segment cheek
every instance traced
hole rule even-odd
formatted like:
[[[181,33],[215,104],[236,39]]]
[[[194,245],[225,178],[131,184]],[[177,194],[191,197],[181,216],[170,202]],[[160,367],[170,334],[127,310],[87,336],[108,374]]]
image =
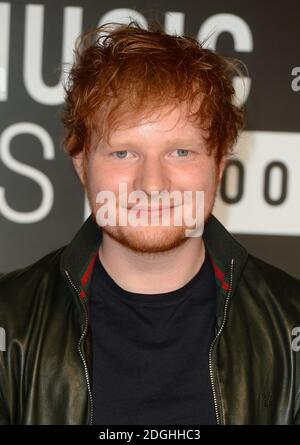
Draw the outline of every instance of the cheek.
[[[198,190],[204,192],[204,211],[206,215],[209,212],[212,206],[215,199],[216,193],[217,183],[216,170],[213,164],[209,164],[204,167],[193,172],[194,173],[190,176],[189,185],[191,190]]]
[[[96,195],[99,191],[107,188],[105,184],[105,179],[106,175],[104,175],[98,162],[94,159],[90,159],[87,170],[88,187],[90,192],[94,195]]]
[[[88,172],[89,176],[88,180],[90,192],[95,195],[100,191],[106,191],[104,190],[112,191],[117,194],[119,189],[119,183],[126,183],[129,185],[131,180],[130,175],[123,172],[122,173],[113,168],[105,166],[101,161],[102,160],[98,160],[90,163]]]
[[[177,188],[184,190],[197,190],[204,191],[207,193],[213,193],[216,185],[216,171],[213,165],[208,164],[197,168],[189,169],[191,170],[183,172],[179,175],[177,175]]]

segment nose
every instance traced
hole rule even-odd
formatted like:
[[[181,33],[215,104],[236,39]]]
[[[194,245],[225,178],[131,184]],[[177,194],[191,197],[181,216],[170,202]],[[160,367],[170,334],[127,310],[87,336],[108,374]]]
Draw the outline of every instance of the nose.
[[[162,160],[156,157],[146,157],[143,161],[139,167],[133,185],[135,190],[140,190],[146,193],[150,196],[152,192],[157,191],[159,192],[163,190],[170,190],[170,181],[166,167],[163,165]]]

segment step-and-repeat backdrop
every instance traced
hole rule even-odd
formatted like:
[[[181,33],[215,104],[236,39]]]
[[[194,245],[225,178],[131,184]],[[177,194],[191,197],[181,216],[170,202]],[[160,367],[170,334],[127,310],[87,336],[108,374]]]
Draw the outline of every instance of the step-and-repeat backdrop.
[[[235,149],[236,154],[227,167],[219,192],[214,213],[249,251],[300,278],[300,46],[300,0],[272,1],[210,0],[160,1],[70,0],[0,1],[0,272],[6,272],[29,264],[50,251],[69,242],[90,212],[83,191],[70,162],[62,150],[62,126],[59,116],[63,101],[62,81],[72,60],[72,52],[75,39],[83,31],[109,21],[126,22],[133,17],[145,26],[153,17],[161,22],[169,33],[186,34],[202,39],[214,33],[206,45],[221,54],[239,58],[248,66],[249,74],[242,79],[233,79],[239,99],[247,105],[247,127]]]

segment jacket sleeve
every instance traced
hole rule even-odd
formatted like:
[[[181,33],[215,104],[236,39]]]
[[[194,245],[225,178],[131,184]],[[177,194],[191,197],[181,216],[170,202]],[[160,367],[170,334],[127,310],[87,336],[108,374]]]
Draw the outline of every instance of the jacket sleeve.
[[[11,397],[13,388],[11,386],[11,380],[9,376],[14,374],[14,370],[10,358],[10,349],[8,344],[8,340],[9,312],[6,305],[4,301],[3,295],[7,295],[5,291],[4,293],[0,282],[0,425],[4,425],[11,424],[10,409],[9,410],[12,399]]]
[[[3,356],[5,353],[5,351],[0,351],[0,425],[6,425],[10,424],[9,419],[6,401],[5,400],[5,376],[4,361]]]
[[[294,425],[300,425],[300,391],[299,391],[296,398],[295,404],[296,408],[295,412],[296,412],[294,419]],[[296,353],[299,354],[300,354],[300,351]]]
[[[1,398],[0,405],[0,425],[9,425],[10,423],[7,416],[5,414],[5,407],[3,402]]]

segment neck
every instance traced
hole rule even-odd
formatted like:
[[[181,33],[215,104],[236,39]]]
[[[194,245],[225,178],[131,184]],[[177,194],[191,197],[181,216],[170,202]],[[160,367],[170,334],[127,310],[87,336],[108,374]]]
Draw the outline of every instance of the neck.
[[[103,266],[115,282],[124,289],[131,292],[148,294],[169,292],[177,289],[183,286],[193,278],[200,269],[203,263],[205,255],[205,247],[202,237],[190,238],[184,243],[168,251],[153,254],[141,253],[136,252],[121,244],[103,232],[102,242],[99,249],[99,257]]]

